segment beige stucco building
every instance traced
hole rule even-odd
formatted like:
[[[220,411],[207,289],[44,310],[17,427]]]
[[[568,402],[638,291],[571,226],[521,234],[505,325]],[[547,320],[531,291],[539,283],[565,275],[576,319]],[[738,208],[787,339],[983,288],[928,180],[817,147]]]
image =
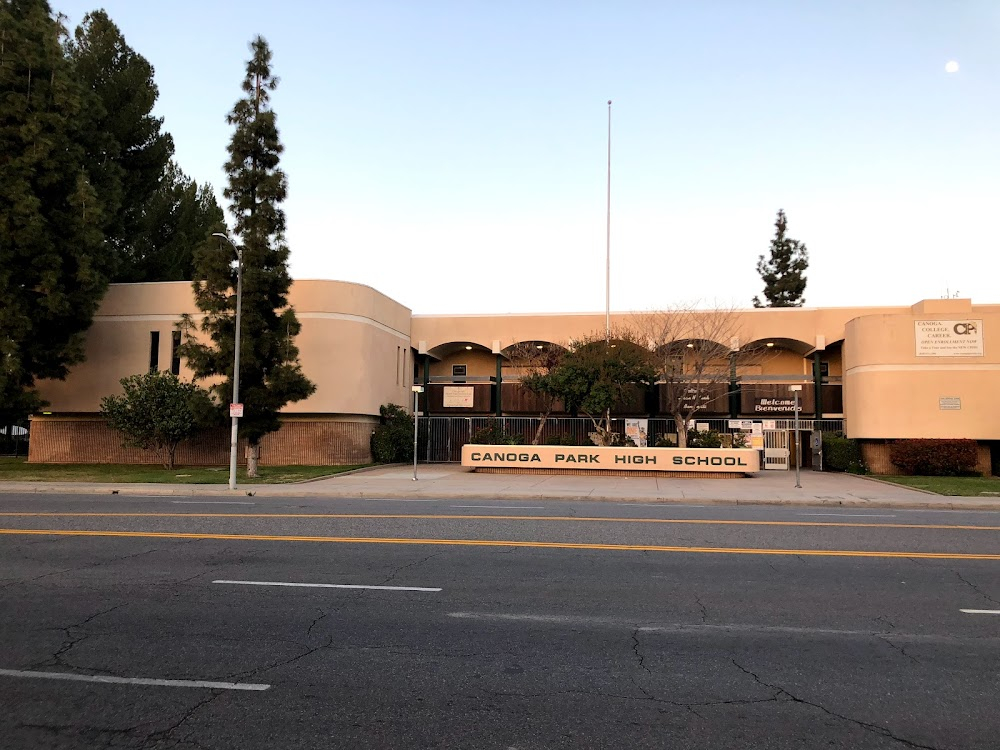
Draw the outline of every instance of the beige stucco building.
[[[910,307],[757,309],[731,312],[724,345],[735,353],[752,347],[769,354],[752,364],[742,363],[697,414],[700,420],[790,420],[793,386],[801,386],[801,417],[824,429],[842,427],[849,436],[866,441],[871,460],[885,462],[879,446],[889,440],[916,437],[958,437],[979,440],[982,450],[981,468],[990,469],[989,453],[1000,441],[1000,305],[978,305],[964,299],[925,300]],[[285,409],[282,429],[264,440],[261,463],[339,464],[364,462],[370,459],[369,438],[382,404],[395,403],[412,408],[412,385],[425,386],[420,411],[435,417],[537,416],[537,403],[518,383],[519,371],[510,354],[520,346],[556,346],[605,329],[605,314],[413,315],[409,309],[368,286],[336,281],[297,281],[289,296],[303,327],[296,341],[304,373],[317,385],[314,395]],[[190,282],[112,285],[87,337],[87,361],[73,369],[66,381],[43,381],[39,388],[50,407],[32,420],[31,461],[154,461],[140,451],[124,449],[97,416],[102,397],[120,392],[119,378],[152,368],[169,369],[187,379],[191,374],[175,353],[182,333],[176,327],[185,312],[197,318]],[[227,436],[218,434],[181,449],[179,462],[225,464]],[[653,391],[622,405],[620,416],[668,420],[661,396]],[[612,313],[611,326],[641,327],[652,314]]]

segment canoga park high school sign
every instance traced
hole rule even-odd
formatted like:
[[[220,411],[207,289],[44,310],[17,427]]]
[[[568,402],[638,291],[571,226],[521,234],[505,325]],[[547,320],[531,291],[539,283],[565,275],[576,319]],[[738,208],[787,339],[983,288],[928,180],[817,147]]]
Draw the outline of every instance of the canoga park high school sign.
[[[759,470],[758,451],[748,449],[690,449],[656,448],[479,445],[466,444],[462,450],[462,465],[475,468],[543,469],[606,470],[635,470],[673,472],[753,473]]]

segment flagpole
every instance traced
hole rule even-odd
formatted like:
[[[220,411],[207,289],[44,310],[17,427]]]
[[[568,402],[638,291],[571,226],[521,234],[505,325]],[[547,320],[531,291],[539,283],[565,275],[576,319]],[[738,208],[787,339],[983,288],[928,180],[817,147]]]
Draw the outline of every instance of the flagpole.
[[[607,157],[607,203],[606,226],[606,341],[610,341],[610,223],[611,201],[611,109],[612,101],[608,99],[608,134]]]

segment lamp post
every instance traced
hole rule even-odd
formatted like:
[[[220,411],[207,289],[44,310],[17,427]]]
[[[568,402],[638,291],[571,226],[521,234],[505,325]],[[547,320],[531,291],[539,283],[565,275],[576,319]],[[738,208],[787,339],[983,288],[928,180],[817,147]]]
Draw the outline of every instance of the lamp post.
[[[236,490],[238,428],[239,415],[241,411],[239,401],[240,367],[241,337],[242,268],[242,250],[225,233],[213,233],[212,236],[221,238],[228,242],[236,252],[237,258],[237,293],[235,328],[233,390],[232,401],[230,408],[232,422],[231,433],[229,489]]]
[[[794,394],[794,442],[796,458],[796,488],[801,488],[800,479],[800,470],[801,462],[799,432],[799,415],[800,409],[799,394],[802,390],[802,385],[791,385],[790,389]]]
[[[425,391],[423,386],[415,385],[411,387],[414,395],[414,406],[413,410],[414,426],[413,451],[413,481],[417,481],[417,463],[418,441],[418,416],[419,394]]]

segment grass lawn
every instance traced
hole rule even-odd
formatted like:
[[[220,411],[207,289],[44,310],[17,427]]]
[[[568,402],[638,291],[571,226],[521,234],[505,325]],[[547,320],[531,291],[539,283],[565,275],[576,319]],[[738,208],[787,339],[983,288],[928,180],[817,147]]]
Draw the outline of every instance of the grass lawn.
[[[983,497],[1000,496],[1000,477],[933,477],[911,476],[878,476],[877,478],[885,481],[928,491],[941,495],[954,496]]]
[[[172,470],[167,470],[158,465],[76,464],[29,464],[25,458],[0,458],[0,481],[56,481],[112,483],[160,483],[183,484],[228,484],[229,467],[176,467]],[[262,466],[256,479],[248,480],[243,469],[238,470],[237,479],[240,484],[267,484],[288,483],[329,476],[362,467],[358,466]]]

